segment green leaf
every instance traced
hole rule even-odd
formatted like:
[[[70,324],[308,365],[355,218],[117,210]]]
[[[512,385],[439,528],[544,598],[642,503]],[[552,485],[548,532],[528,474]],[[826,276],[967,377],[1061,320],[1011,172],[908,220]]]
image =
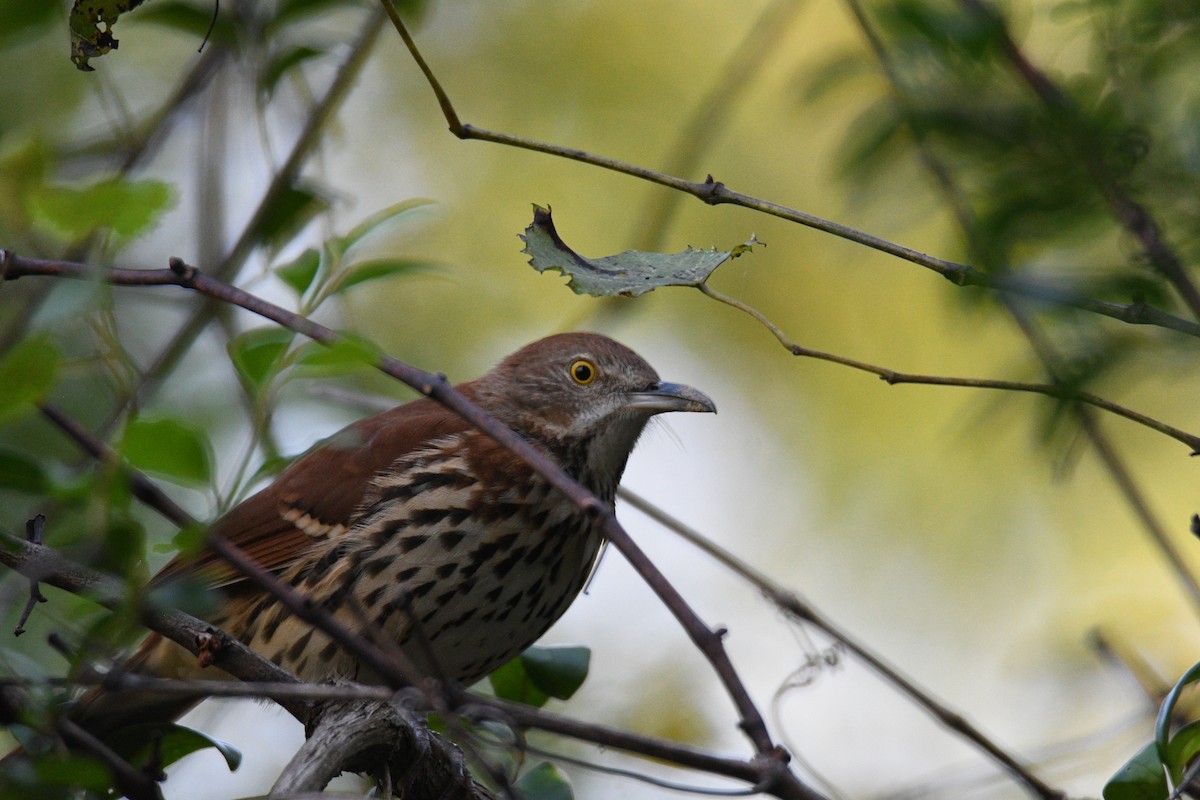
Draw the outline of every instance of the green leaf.
[[[494,671],[489,677],[493,690],[499,697],[537,707],[544,705],[550,697],[567,700],[577,691],[587,677],[590,660],[590,649],[582,646],[559,645],[555,646],[531,646],[519,656]]]
[[[207,484],[211,478],[211,460],[209,443],[203,432],[182,420],[167,418],[153,419],[139,418],[130,421],[126,427],[120,449],[125,458],[135,467],[186,484]]]
[[[1169,793],[1163,766],[1157,755],[1155,744],[1151,743],[1144,747],[1113,775],[1102,789],[1103,800],[1163,800]]]
[[[374,259],[356,263],[339,272],[331,281],[324,293],[334,295],[359,284],[408,272],[417,271],[428,266],[427,262],[419,260],[393,259]]]
[[[111,231],[121,238],[132,238],[151,228],[175,201],[170,186],[164,182],[152,180],[130,181],[112,177],[83,188],[60,186],[42,186],[33,191],[26,201],[31,214],[72,239],[88,235],[97,230]]]
[[[106,739],[110,747],[135,766],[145,763],[151,757],[157,740],[161,758],[160,765],[165,767],[176,762],[185,756],[203,749],[214,748],[223,756],[230,771],[236,771],[240,765],[242,756],[239,750],[229,743],[210,737],[201,732],[172,723],[146,723],[125,727],[115,732]]]
[[[1193,721],[1180,728],[1171,739],[1168,749],[1168,758],[1167,765],[1171,772],[1173,782],[1177,784],[1182,781],[1184,773],[1193,759],[1200,751],[1200,722]]]
[[[556,766],[548,762],[542,762],[525,773],[513,786],[516,795],[524,800],[573,800],[573,792],[569,780]]]
[[[343,334],[343,338],[328,346],[315,342],[310,342],[297,349],[295,363],[311,374],[342,374],[359,370],[366,366],[373,366],[382,355],[378,347],[364,338],[350,334]]]
[[[36,780],[44,792],[46,786],[61,786],[70,787],[75,790],[89,790],[100,793],[111,787],[112,781],[111,774],[107,768],[96,760],[87,757],[70,755],[60,756],[56,755],[36,760],[35,769]]]
[[[433,201],[423,198],[410,198],[387,207],[370,215],[344,236],[331,239],[328,245],[333,253],[339,257],[399,219],[418,209],[431,205]]]
[[[262,389],[281,366],[283,357],[295,336],[292,331],[275,326],[246,331],[234,338],[228,345],[228,351],[238,373],[247,386],[257,393]]]
[[[309,247],[293,261],[275,268],[274,272],[301,297],[312,283],[317,273],[321,263],[321,256],[317,250]]]
[[[580,687],[587,677],[590,661],[590,651],[589,647],[568,645],[536,646],[530,647],[519,657],[533,685],[549,696],[564,700],[569,699]]]
[[[279,81],[291,69],[309,60],[325,55],[325,50],[305,45],[291,48],[277,55],[268,63],[259,79],[259,91],[268,96],[272,95]]]
[[[40,463],[27,455],[14,450],[0,449],[0,488],[30,494],[40,495],[50,492],[50,481]]]
[[[1200,681],[1200,663],[1196,663],[1188,669],[1168,694],[1160,706],[1155,728],[1155,743],[1159,762],[1166,764],[1170,764],[1170,753],[1169,749],[1170,729],[1176,703],[1184,688],[1192,683]]]
[[[530,679],[521,658],[516,657],[495,670],[489,676],[489,682],[496,696],[503,699],[539,708],[547,702],[550,697],[536,688]]]
[[[752,237],[744,244],[727,251],[687,249],[681,253],[669,254],[629,250],[617,255],[593,259],[586,258],[572,251],[559,236],[552,222],[550,210],[534,205],[534,221],[520,238],[527,244],[522,251],[530,256],[529,262],[537,271],[556,270],[569,277],[568,286],[578,294],[635,297],[659,287],[670,286],[698,286],[704,283],[715,269],[730,259],[744,254],[759,242]]]
[[[251,234],[253,242],[267,242],[277,247],[288,240],[316,215],[328,207],[327,202],[316,189],[302,186],[290,186],[283,189],[264,210]]]
[[[28,2],[28,0],[0,0],[0,16],[5,22],[0,28],[0,40],[7,42],[18,43],[36,36],[38,28],[57,25],[59,17],[59,4],[52,3]]]
[[[29,338],[19,343],[0,359],[0,421],[19,416],[29,411],[32,404],[42,399],[52,387],[60,357],[48,337],[39,336]]]

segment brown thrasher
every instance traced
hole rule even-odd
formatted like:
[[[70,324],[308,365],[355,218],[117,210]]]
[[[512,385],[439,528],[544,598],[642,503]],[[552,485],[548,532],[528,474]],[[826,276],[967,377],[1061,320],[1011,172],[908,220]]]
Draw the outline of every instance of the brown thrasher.
[[[601,536],[571,502],[520,459],[434,401],[421,398],[348,426],[294,462],[273,484],[229,511],[212,528],[303,594],[332,610],[351,629],[388,637],[426,674],[470,684],[523,651],[563,614],[586,581],[601,545]],[[574,333],[551,336],[520,349],[484,376],[455,388],[536,446],[611,507],[627,459],[650,417],[668,411],[716,411],[708,397],[690,387],[660,382],[655,371],[633,351],[602,335]],[[209,552],[170,562],[152,581],[156,586],[188,575],[224,592],[224,603],[210,621],[302,679],[320,681],[336,677],[371,682],[375,677],[329,637],[290,615],[280,603]],[[173,698],[96,693],[82,701],[73,717],[97,733],[133,722],[175,718],[193,704]],[[154,634],[125,665],[126,670],[158,676],[195,677],[200,669],[193,654]]]

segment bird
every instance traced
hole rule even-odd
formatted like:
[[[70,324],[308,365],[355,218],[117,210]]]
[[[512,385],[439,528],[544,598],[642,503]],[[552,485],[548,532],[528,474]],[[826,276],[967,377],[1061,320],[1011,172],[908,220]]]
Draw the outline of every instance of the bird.
[[[276,480],[220,517],[210,528],[355,631],[389,640],[426,676],[470,685],[527,649],[564,613],[588,581],[604,538],[582,511],[520,458],[432,399],[420,398],[349,425],[295,460]],[[521,436],[611,508],[628,458],[651,417],[666,412],[716,412],[715,404],[701,391],[663,380],[641,356],[613,339],[594,333],[562,333],[544,338],[517,350],[484,375],[454,388]],[[186,580],[220,591],[223,599],[208,621],[305,681],[348,680],[378,684],[382,679],[328,636],[290,614],[282,604],[206,548],[174,559],[151,580],[151,589]],[[81,700],[71,716],[87,729],[102,734],[135,722],[175,720],[198,701],[165,695],[113,693],[99,688]],[[154,633],[120,669],[154,677],[207,677],[192,653]]]

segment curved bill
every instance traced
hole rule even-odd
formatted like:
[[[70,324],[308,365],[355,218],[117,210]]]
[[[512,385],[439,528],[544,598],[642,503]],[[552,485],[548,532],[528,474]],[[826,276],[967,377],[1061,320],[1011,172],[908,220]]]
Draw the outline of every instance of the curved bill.
[[[686,385],[663,382],[657,382],[643,391],[631,392],[627,397],[627,407],[649,411],[657,413],[678,411],[689,412],[716,412],[716,407],[712,400],[702,392]]]

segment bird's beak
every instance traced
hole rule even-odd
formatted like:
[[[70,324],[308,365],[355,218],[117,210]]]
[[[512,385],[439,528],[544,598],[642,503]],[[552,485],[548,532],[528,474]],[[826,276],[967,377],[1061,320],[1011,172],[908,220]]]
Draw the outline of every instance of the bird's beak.
[[[690,412],[716,412],[716,407],[710,398],[701,392],[686,385],[662,382],[657,382],[643,391],[630,393],[627,397],[626,407],[655,413],[679,411]]]

